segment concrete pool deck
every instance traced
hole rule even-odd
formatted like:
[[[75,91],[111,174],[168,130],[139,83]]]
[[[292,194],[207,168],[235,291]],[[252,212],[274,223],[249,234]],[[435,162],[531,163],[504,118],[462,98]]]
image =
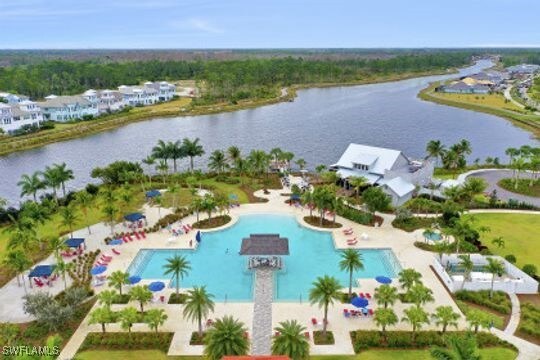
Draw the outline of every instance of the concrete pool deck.
[[[416,248],[412,243],[423,240],[422,230],[409,233],[393,228],[390,223],[392,216],[382,215],[385,220],[381,227],[367,227],[337,216],[337,222],[343,224],[342,228],[331,230],[323,230],[332,232],[336,248],[342,249],[351,247],[356,249],[387,248],[392,249],[403,268],[413,268],[421,273],[424,284],[433,291],[435,301],[424,306],[425,311],[432,312],[437,306],[450,305],[457,313],[461,313],[444,286],[438,279],[430,267],[434,255]],[[378,329],[372,318],[345,318],[342,313],[344,308],[353,308],[346,304],[336,304],[329,309],[329,324],[328,329],[334,332],[335,345],[315,346],[312,341],[313,337],[312,331],[321,329],[311,324],[311,318],[322,319],[322,310],[315,306],[310,305],[306,298],[295,302],[273,302],[271,306],[272,328],[282,321],[296,319],[311,333],[311,354],[350,354],[354,353],[348,332],[359,329]],[[126,270],[140,249],[189,249],[196,245],[195,232],[178,236],[173,243],[166,240],[171,237],[167,229],[154,233],[148,234],[146,240],[137,240],[114,247],[122,253],[114,256],[105,274],[109,274],[116,270]],[[263,214],[274,213],[294,216],[303,226],[322,231],[304,222],[303,217],[310,215],[308,210],[287,205],[285,201],[288,197],[280,195],[288,190],[271,190],[268,195],[257,191],[256,196],[267,198],[269,202],[263,203],[245,204],[230,210],[231,222],[223,227],[201,232],[221,230],[234,225],[240,216],[248,214]],[[169,355],[202,355],[202,346],[189,346],[189,339],[192,332],[197,330],[197,325],[182,319],[182,305],[171,305],[159,303],[151,303],[146,308],[163,308],[169,317],[160,330],[175,332],[169,351]],[[5,287],[0,290],[0,321],[11,321],[20,322],[32,320],[22,312],[22,288],[13,288],[12,279],[9,292]],[[216,302],[215,312],[209,317],[214,318],[230,315],[244,322],[252,339],[254,302]],[[88,325],[88,316],[82,323],[62,351],[60,359],[70,359],[76,354],[88,332],[101,332],[100,325]],[[103,244],[103,239],[110,234],[110,228],[104,224],[93,225],[91,235],[84,229],[75,232],[75,236],[85,236],[89,250],[101,249],[105,253],[112,254],[111,247]],[[374,279],[361,279],[359,284],[355,281],[352,291],[374,293],[375,288],[380,285]],[[144,210],[150,226],[158,220],[158,209],[145,206]],[[402,318],[403,310],[411,306],[398,301],[393,307],[398,317]],[[136,324],[132,331],[149,331],[146,324]],[[195,214],[183,219],[183,224],[192,224],[196,219]],[[354,231],[354,236],[344,236],[342,229],[351,227]],[[400,322],[394,329],[410,330],[410,325]],[[358,237],[358,242],[353,246],[347,246],[347,240],[351,237]],[[107,325],[107,331],[121,331],[118,324]],[[466,323],[463,316],[459,322],[459,329],[465,329]],[[159,295],[169,295],[175,289],[165,289]],[[96,287],[96,292],[103,291],[107,286]],[[113,309],[121,309],[127,305],[114,305]],[[369,237],[365,240],[361,239],[360,235],[365,233]],[[161,217],[168,213],[166,209],[161,209]],[[19,314],[10,320],[10,314],[15,313]],[[138,306],[133,301],[126,306]],[[435,325],[430,325],[425,328],[436,329]],[[58,292],[64,288],[53,289]],[[399,286],[395,280],[394,285]]]

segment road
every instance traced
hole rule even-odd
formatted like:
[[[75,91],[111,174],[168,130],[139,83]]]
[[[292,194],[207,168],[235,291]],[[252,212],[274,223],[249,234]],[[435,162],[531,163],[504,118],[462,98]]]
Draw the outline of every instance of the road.
[[[513,170],[485,170],[487,171],[476,172],[468,176],[483,178],[488,184],[487,192],[491,192],[496,189],[498,198],[505,200],[513,199],[531,204],[540,207],[540,198],[523,195],[514,193],[504,189],[497,185],[498,181],[504,178],[511,178],[513,174]],[[534,175],[530,173],[522,173],[520,174],[520,178],[529,178]]]

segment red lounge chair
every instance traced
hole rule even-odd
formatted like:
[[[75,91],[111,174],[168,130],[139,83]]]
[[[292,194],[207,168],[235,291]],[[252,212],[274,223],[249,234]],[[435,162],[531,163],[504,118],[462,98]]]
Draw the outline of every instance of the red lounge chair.
[[[165,303],[165,296],[163,295],[161,295],[159,299],[162,303]]]
[[[186,226],[188,225],[183,225],[182,227],[184,231],[186,234],[189,233],[190,229]]]
[[[347,232],[351,232],[354,230],[352,228],[349,228],[341,230],[345,233]]]
[[[317,325],[318,323],[316,318],[312,318],[311,321],[313,325]]]
[[[374,313],[373,309],[368,309],[368,313],[371,317],[372,315],[373,317]]]
[[[276,331],[274,335],[276,336],[274,337],[277,337],[281,335],[279,331]]]
[[[305,333],[304,331],[304,335],[306,339],[310,340],[310,332],[306,331]]]
[[[146,235],[144,231],[141,231],[139,232],[143,239],[147,238],[146,237]]]
[[[122,240],[124,243],[128,243],[129,241],[127,237],[125,235],[124,237],[123,235]]]
[[[366,293],[365,295],[367,299],[371,299],[371,297],[370,293]]]
[[[34,278],[33,278],[35,285],[41,288],[42,286],[43,288],[44,284],[40,279]]]
[[[127,237],[130,242],[134,241],[133,240],[133,237],[132,239],[131,235],[128,234]]]
[[[114,248],[113,247],[112,251],[114,254],[119,255],[121,254],[119,251]]]
[[[193,230],[192,226],[188,224],[186,226],[190,231]]]
[[[102,258],[111,260],[113,257],[114,256],[103,254],[101,256]]]
[[[359,296],[361,298],[365,298],[364,293],[359,293],[358,297]]]
[[[134,234],[137,240],[140,240],[141,238],[138,232],[134,232]]]
[[[352,246],[357,244],[357,241],[355,240],[353,241],[349,241],[348,240],[347,245]]]

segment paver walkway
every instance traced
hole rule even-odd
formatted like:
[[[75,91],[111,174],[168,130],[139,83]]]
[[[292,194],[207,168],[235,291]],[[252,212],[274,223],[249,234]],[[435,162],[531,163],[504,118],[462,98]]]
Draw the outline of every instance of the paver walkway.
[[[272,323],[272,310],[273,288],[273,270],[266,268],[257,268],[255,276],[255,285],[253,323],[252,328],[252,355],[267,355],[271,353]]]
[[[517,328],[519,324],[521,312],[520,309],[520,304],[519,299],[515,293],[508,293],[509,296],[512,304],[511,315],[510,319],[504,331],[505,333],[509,335],[513,335],[517,329]]]

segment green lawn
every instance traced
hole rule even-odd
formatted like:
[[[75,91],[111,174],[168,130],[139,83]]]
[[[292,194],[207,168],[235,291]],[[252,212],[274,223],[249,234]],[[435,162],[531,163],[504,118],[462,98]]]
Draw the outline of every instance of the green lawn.
[[[189,356],[167,356],[163,352],[155,350],[143,350],[138,351],[86,351],[76,355],[76,360],[100,360],[104,359],[111,360],[144,360],[148,359],[157,360],[199,360],[203,357]],[[396,359],[403,360],[432,360],[429,350],[369,350],[357,355],[341,355],[319,356],[311,356],[310,359],[315,360],[392,360]],[[517,354],[513,350],[502,348],[488,348],[484,349],[480,349],[479,352],[483,359],[498,360],[508,360],[515,359]]]
[[[517,188],[516,188],[514,179],[508,179],[503,179],[498,182],[498,185],[507,190],[516,193],[527,195],[527,196],[540,197],[540,180],[533,181],[532,186],[530,186],[531,183],[529,179],[519,179],[517,183]]]
[[[530,214],[513,214],[491,213],[483,213],[481,214],[473,214],[476,219],[475,226],[486,226],[490,228],[489,232],[481,234],[482,242],[494,253],[502,256],[513,254],[517,259],[517,265],[521,267],[525,264],[540,264],[540,254],[538,251],[538,245],[540,241],[540,215]],[[505,248],[499,248],[491,243],[492,239],[501,235],[505,242]]]

